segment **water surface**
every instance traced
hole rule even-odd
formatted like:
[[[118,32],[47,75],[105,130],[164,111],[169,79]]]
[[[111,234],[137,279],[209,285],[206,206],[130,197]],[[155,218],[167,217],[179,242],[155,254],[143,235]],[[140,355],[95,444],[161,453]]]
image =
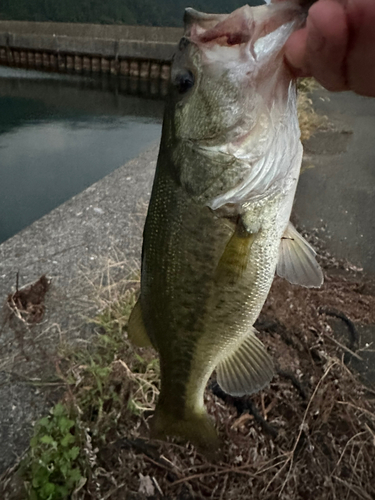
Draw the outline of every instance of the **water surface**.
[[[143,150],[160,139],[163,104],[162,100],[122,94],[121,87],[112,80],[98,80],[77,76],[46,74],[0,67],[0,243],[62,203],[136,156]]]

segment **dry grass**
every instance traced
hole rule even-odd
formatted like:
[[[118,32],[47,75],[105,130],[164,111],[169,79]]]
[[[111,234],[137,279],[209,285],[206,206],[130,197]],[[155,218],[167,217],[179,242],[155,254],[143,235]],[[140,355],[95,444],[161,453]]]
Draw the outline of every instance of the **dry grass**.
[[[320,86],[313,78],[304,78],[299,81],[298,88],[298,115],[301,132],[301,139],[302,143],[306,142],[317,130],[329,127],[329,121],[327,116],[318,114],[314,109],[313,102],[310,96]]]

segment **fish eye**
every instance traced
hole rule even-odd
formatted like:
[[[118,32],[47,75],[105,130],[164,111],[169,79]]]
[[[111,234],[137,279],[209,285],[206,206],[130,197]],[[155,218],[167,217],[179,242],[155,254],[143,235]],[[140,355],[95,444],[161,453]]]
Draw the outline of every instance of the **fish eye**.
[[[195,80],[193,73],[189,70],[180,73],[175,76],[173,83],[174,85],[180,94],[184,94],[194,86]]]

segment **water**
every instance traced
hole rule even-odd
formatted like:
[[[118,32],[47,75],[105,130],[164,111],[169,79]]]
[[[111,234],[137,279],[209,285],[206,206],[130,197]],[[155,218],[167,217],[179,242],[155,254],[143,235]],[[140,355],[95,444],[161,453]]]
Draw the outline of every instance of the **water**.
[[[46,74],[0,67],[0,243],[4,241],[48,212],[136,156],[143,150],[160,139],[163,104],[162,100],[120,94],[118,81]]]

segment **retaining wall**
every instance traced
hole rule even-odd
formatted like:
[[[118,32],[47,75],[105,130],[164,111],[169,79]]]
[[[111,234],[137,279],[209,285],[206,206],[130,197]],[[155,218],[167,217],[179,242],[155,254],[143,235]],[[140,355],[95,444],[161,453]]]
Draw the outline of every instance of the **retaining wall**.
[[[49,71],[85,73],[99,73],[139,77],[153,79],[167,79],[169,75],[170,64],[178,41],[182,34],[182,30],[177,28],[169,28],[134,26],[80,24],[58,23],[39,23],[16,21],[0,21],[0,64],[4,65]]]

